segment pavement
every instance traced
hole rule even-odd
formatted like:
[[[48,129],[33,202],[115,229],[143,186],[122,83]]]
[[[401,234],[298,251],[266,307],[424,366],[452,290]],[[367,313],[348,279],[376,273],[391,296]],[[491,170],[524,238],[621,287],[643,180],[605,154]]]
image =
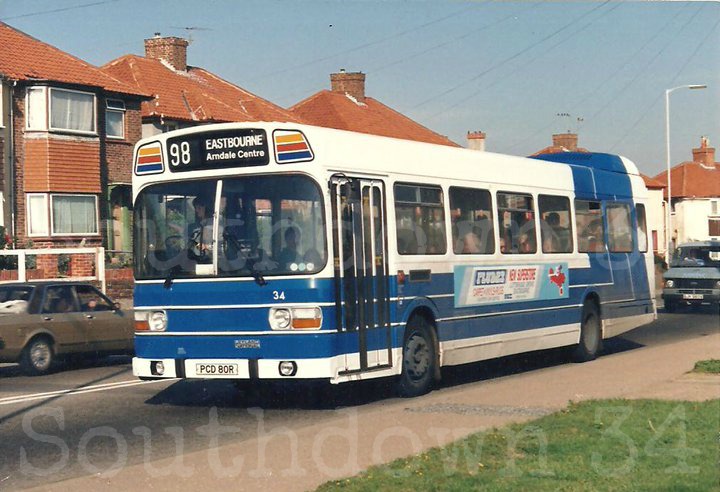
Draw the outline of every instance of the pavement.
[[[180,450],[175,456],[46,485],[34,490],[55,491],[151,490],[156,491],[200,490],[206,489],[306,491],[314,489],[326,481],[354,475],[373,465],[384,463],[454,441],[475,432],[512,423],[525,422],[565,408],[569,403],[592,399],[619,398],[631,399],[648,398],[700,401],[720,398],[720,376],[690,373],[696,361],[720,357],[720,334],[715,333],[702,337],[611,354],[585,364],[566,364],[438,390],[420,398],[392,401],[370,408],[364,406],[335,409],[336,416],[319,424],[291,427],[265,426],[260,408],[255,410],[257,417],[257,437],[216,446],[219,436],[234,430],[213,419],[213,409],[204,428],[209,440],[209,449],[185,454]]]

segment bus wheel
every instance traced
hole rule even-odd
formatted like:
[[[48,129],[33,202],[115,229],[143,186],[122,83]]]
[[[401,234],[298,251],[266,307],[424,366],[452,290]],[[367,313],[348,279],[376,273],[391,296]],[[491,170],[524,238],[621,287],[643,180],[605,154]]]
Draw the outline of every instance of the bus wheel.
[[[427,393],[431,388],[434,378],[436,362],[436,350],[429,322],[422,316],[413,316],[407,325],[402,357],[402,370],[399,383],[399,394],[403,397],[414,397]]]
[[[602,348],[602,337],[601,322],[597,306],[593,301],[586,301],[583,306],[581,322],[581,328],[580,339],[572,354],[573,360],[577,362],[584,362],[594,360]]]

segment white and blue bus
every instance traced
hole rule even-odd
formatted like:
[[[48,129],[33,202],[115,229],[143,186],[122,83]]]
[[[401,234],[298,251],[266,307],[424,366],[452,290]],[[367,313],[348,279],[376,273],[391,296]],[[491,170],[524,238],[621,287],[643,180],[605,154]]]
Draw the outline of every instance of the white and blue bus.
[[[607,154],[569,153],[524,158],[288,123],[211,124],[162,134],[138,142],[134,159],[135,342],[134,375],[143,378],[222,378],[242,380],[321,379],[336,383],[395,375],[402,396],[426,393],[440,377],[440,368],[530,351],[569,346],[578,361],[594,359],[604,340],[656,319],[653,259],[646,230],[645,205],[647,191],[635,166],[625,158]]]

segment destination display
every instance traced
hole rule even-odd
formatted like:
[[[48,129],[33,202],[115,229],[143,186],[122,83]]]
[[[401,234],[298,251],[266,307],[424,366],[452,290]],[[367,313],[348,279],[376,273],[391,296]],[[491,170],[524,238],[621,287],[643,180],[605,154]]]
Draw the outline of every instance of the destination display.
[[[170,138],[167,140],[168,158],[169,169],[173,172],[178,172],[213,169],[236,167],[264,166],[268,164],[270,154],[265,130],[259,129],[237,129],[208,133],[199,133]]]
[[[454,271],[455,293],[455,307],[467,307],[512,302],[561,299],[569,297],[568,263],[557,263],[555,264],[507,266],[456,266]]]

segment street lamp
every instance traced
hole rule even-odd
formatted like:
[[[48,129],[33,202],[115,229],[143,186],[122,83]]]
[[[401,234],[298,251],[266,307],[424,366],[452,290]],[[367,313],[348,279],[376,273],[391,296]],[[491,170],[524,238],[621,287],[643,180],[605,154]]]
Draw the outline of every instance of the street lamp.
[[[670,118],[669,114],[670,108],[670,94],[674,91],[680,89],[704,89],[708,86],[704,84],[693,84],[689,85],[684,85],[671,88],[665,91],[665,108],[666,130],[666,147],[667,181],[667,198],[666,225],[666,236],[667,246],[665,255],[667,263],[669,266],[672,243],[672,228],[671,203],[672,197],[671,174],[670,138]]]

